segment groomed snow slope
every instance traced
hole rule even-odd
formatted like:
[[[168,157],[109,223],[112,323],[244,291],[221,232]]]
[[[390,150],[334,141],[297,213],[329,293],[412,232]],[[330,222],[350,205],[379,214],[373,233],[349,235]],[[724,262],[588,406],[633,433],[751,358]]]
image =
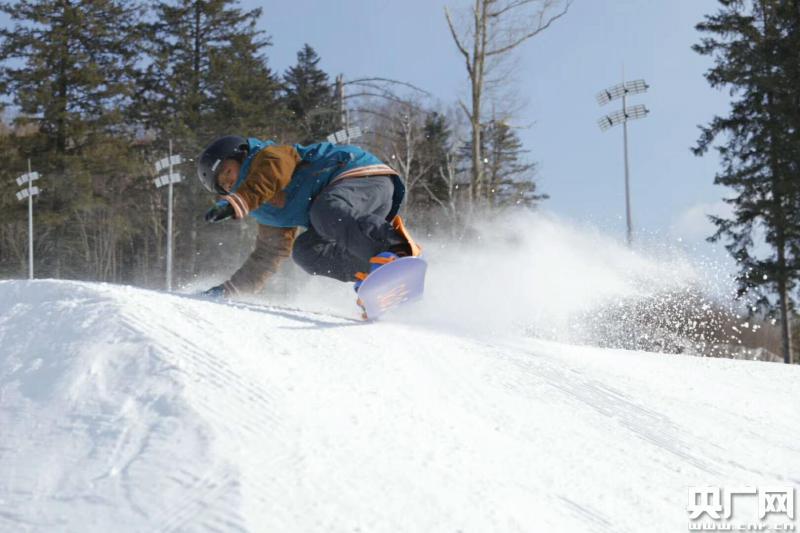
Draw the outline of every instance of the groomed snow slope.
[[[773,364],[605,350],[517,338],[469,337],[403,322],[364,324],[350,319],[283,308],[230,304],[111,285],[48,281],[2,281],[0,295],[0,531],[276,531],[448,532],[529,531],[686,531],[687,485],[800,484],[800,432],[796,401],[800,394],[800,369]]]

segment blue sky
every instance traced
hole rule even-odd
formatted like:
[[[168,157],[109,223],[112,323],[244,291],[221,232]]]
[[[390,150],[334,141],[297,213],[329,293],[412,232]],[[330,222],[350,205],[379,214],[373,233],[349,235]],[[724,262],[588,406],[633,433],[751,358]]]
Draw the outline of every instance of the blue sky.
[[[645,103],[652,113],[645,119],[630,124],[630,157],[634,222],[636,229],[697,241],[712,231],[703,214],[717,210],[726,191],[711,184],[719,162],[714,154],[698,158],[689,152],[698,135],[697,127],[728,108],[728,94],[710,88],[702,75],[712,63],[690,49],[700,36],[693,27],[704,15],[717,11],[717,0],[575,0],[568,14],[547,31],[519,48],[516,75],[517,92],[527,103],[519,115],[518,124],[533,124],[520,133],[533,159],[540,163],[540,185],[551,197],[544,207],[559,216],[596,225],[621,236],[624,232],[623,148],[621,127],[601,133],[595,121],[614,104],[600,108],[594,98],[600,89],[620,82],[623,66],[628,79],[643,78],[652,86],[648,93],[632,98],[632,103]],[[322,55],[321,66],[331,74],[343,72],[347,78],[372,75],[407,80],[430,91],[445,104],[467,95],[466,76],[463,63],[450,38],[443,13],[445,4],[454,10],[470,3],[466,0],[406,0],[402,2],[367,0],[269,2],[244,0],[243,5],[263,7],[262,28],[274,38],[269,54],[272,67],[281,71],[294,62],[297,50],[307,41]]]

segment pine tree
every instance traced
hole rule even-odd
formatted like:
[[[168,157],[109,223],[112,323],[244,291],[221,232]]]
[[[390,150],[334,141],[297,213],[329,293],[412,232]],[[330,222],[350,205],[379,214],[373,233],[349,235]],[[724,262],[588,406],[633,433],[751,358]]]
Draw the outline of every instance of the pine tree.
[[[155,21],[149,25],[150,56],[152,61],[143,80],[142,113],[144,122],[162,134],[174,137],[188,148],[196,148],[206,144],[214,136],[233,133],[232,127],[251,127],[249,121],[264,126],[265,118],[262,113],[270,114],[279,87],[274,75],[267,66],[262,52],[270,43],[256,27],[262,9],[243,11],[236,0],[172,0],[157,2],[153,8]]]
[[[96,250],[95,242],[81,234],[75,215],[83,216],[97,197],[107,201],[103,194],[118,185],[107,171],[111,161],[121,172],[130,156],[125,120],[133,92],[135,65],[139,53],[138,26],[142,11],[136,2],[123,0],[32,0],[24,2],[3,2],[0,8],[14,23],[13,28],[0,28],[0,55],[6,63],[0,75],[0,83],[10,97],[9,101],[19,112],[16,123],[25,136],[15,136],[19,154],[19,167],[7,170],[22,173],[24,158],[31,157],[43,178],[40,185],[44,192],[37,201],[41,205],[38,230],[47,239],[40,244],[50,248],[50,259],[40,269],[46,276],[83,275],[87,270],[79,261],[87,250]],[[109,233],[117,232],[117,227],[106,224]]]
[[[706,36],[693,49],[699,53],[713,57],[715,63],[705,76],[712,87],[728,87],[734,99],[728,116],[717,116],[703,129],[694,151],[699,155],[705,153],[719,136],[725,140],[717,148],[724,166],[715,178],[715,183],[731,188],[736,195],[725,200],[734,208],[732,218],[711,217],[718,230],[709,240],[727,242],[726,247],[739,265],[739,294],[750,293],[757,296],[758,308],[780,315],[784,361],[791,362],[791,348],[789,328],[790,294],[800,271],[798,204],[800,192],[797,174],[800,169],[800,117],[798,113],[800,72],[797,56],[800,5],[799,1],[765,0],[720,0],[721,9],[696,26]],[[758,231],[763,233],[771,254],[766,257],[757,255],[754,239]]]
[[[0,192],[0,276],[24,277],[27,273],[27,226],[26,206],[23,202],[19,202],[15,196],[17,186],[6,186]],[[0,168],[10,170],[20,170],[20,174],[25,171],[25,162],[21,160],[13,129],[0,122]],[[3,175],[3,183],[13,183],[15,175]]]
[[[306,44],[297,54],[297,64],[289,68],[284,77],[287,107],[293,113],[292,117],[296,124],[301,143],[318,142],[325,139],[328,135],[341,128],[341,121],[335,101],[334,92],[327,74],[317,66],[321,59],[310,45]]]
[[[149,26],[150,55],[152,62],[143,78],[140,99],[141,119],[148,129],[156,132],[156,139],[151,151],[153,159],[164,157],[168,139],[173,139],[175,152],[194,156],[215,137],[230,134],[271,137],[281,135],[282,112],[278,101],[280,86],[275,76],[268,67],[263,52],[270,42],[256,27],[261,14],[261,9],[242,10],[235,0],[163,0],[154,5],[154,21]],[[199,237],[199,215],[208,203],[208,196],[193,178],[176,190],[176,266],[191,276],[197,272],[197,259],[202,258]],[[237,227],[230,225],[213,229],[218,233],[216,241],[237,240],[242,235]],[[188,230],[188,239],[181,233]]]
[[[446,116],[433,110],[425,116],[424,130],[424,137],[418,150],[422,164],[426,170],[420,180],[421,197],[419,203],[423,205],[431,206],[438,201],[443,202],[447,200],[449,195],[447,185],[441,177],[441,173],[448,163],[448,155],[452,149],[451,142],[451,130]]]
[[[524,159],[528,151],[524,149],[521,141],[515,131],[504,121],[493,120],[484,129],[483,137],[486,141],[486,148],[484,153],[486,157],[485,170],[490,206],[495,207],[523,206],[532,207],[548,196],[537,194],[537,185],[533,178],[537,165]]]
[[[274,72],[268,67],[266,58],[261,53],[262,42],[255,41],[247,34],[234,36],[228,49],[212,54],[211,72],[212,90],[214,101],[210,115],[210,123],[215,124],[220,131],[235,132],[246,136],[270,139],[280,139],[287,135],[288,112],[280,100],[281,84]]]
[[[516,206],[535,207],[541,200],[548,199],[547,195],[537,193],[537,185],[534,179],[537,164],[526,160],[527,151],[516,133],[505,121],[494,119],[483,125],[480,137],[482,145],[481,152],[484,158],[482,163],[484,187],[480,196],[471,195],[473,201],[480,201],[492,209]],[[462,161],[467,162],[472,152],[471,142],[467,142],[460,150]]]

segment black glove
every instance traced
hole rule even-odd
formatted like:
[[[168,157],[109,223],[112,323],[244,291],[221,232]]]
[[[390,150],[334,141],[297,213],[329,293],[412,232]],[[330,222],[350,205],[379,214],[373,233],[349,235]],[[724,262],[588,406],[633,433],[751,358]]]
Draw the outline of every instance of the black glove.
[[[219,202],[213,207],[207,211],[204,218],[206,222],[214,223],[234,217],[234,210],[230,203],[222,201],[224,202]]]
[[[220,299],[225,297],[225,292],[224,285],[218,285],[200,293],[204,296],[216,299]]]

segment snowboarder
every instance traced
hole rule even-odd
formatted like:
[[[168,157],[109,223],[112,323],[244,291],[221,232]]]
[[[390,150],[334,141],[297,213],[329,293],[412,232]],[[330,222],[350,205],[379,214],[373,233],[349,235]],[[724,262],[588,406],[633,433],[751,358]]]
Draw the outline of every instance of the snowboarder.
[[[204,215],[207,222],[217,222],[231,218],[241,219],[249,214],[259,222],[255,248],[240,269],[227,281],[204,292],[209,297],[230,297],[259,291],[276,271],[281,261],[289,256],[308,273],[356,283],[356,290],[368,273],[399,257],[420,255],[421,249],[411,237],[397,214],[405,194],[405,187],[397,172],[370,153],[356,146],[321,143],[306,145],[279,145],[274,142],[236,136],[225,136],[212,141],[197,159],[198,176],[205,189],[219,195],[216,204]],[[297,236],[297,227],[307,228]]]

